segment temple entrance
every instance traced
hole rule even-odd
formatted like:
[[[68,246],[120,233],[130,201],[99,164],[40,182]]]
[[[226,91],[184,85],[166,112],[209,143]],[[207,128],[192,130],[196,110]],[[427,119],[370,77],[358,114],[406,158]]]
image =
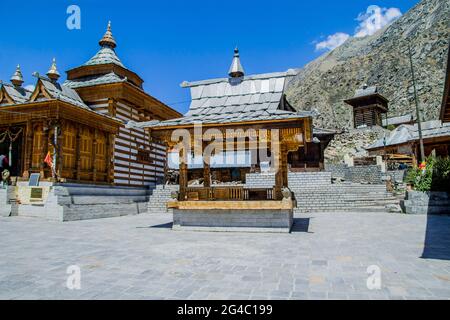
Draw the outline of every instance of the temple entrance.
[[[12,176],[21,176],[22,172],[22,159],[23,127],[4,127],[0,129],[0,157],[6,156],[8,165],[4,162],[5,168],[9,170]]]

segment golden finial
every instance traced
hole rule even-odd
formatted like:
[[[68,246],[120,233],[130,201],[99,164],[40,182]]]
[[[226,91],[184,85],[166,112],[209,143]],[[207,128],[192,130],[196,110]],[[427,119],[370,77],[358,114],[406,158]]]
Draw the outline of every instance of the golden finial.
[[[17,65],[15,72],[12,76],[10,80],[12,84],[16,86],[20,86],[22,85],[24,81],[23,80],[23,76],[21,72],[20,65]]]
[[[59,79],[60,75],[57,69],[56,63],[56,59],[54,58],[53,58],[51,67],[50,68],[47,73],[48,78],[49,78],[53,81],[57,81]]]
[[[109,21],[108,24],[107,29],[104,35],[100,41],[99,42],[100,46],[105,47],[109,47],[114,49],[116,46],[116,42],[112,34],[111,27],[111,21]]]

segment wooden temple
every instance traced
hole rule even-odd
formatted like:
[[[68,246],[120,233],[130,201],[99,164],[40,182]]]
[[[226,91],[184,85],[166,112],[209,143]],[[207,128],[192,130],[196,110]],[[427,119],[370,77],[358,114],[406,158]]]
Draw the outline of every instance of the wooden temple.
[[[353,116],[354,128],[378,126],[382,126],[383,122],[382,115],[388,113],[388,100],[384,96],[380,94],[376,86],[372,86],[370,87],[365,84],[361,89],[356,90],[355,96],[353,98],[343,101],[353,107]]]
[[[234,223],[243,222],[239,227],[254,226],[258,224],[253,220],[246,225],[244,217],[249,209],[255,216],[259,213],[271,214],[288,211],[292,221],[293,200],[288,189],[288,160],[289,154],[297,151],[313,140],[312,121],[311,112],[297,112],[288,102],[284,93],[287,77],[294,75],[293,71],[245,76],[240,60],[237,48],[228,77],[224,78],[193,82],[183,82],[182,86],[191,90],[192,101],[188,113],[183,117],[165,121],[154,121],[138,123],[129,123],[129,126],[149,129],[152,140],[167,144],[169,150],[176,149],[179,154],[179,192],[174,200],[168,204],[174,209],[174,225],[182,225],[184,220],[186,225],[199,226],[203,223],[218,227],[232,227]],[[256,155],[262,150],[264,154],[271,156],[271,172],[276,175],[274,188],[258,189],[247,188],[243,185],[211,185],[211,171],[210,158],[225,150],[246,151],[251,154],[255,166],[261,166],[261,159]],[[188,186],[188,157],[193,152],[195,157],[201,156],[203,163],[203,184],[199,186]],[[285,221],[285,227],[290,229],[289,223]],[[215,218],[210,221],[212,212]],[[261,219],[262,223],[269,220]],[[189,216],[194,220],[189,222]]]
[[[57,82],[60,76],[54,61],[46,76],[35,73],[36,83],[33,92],[23,87],[23,77],[19,66],[11,79],[11,83],[0,83],[0,154],[9,155],[11,176],[27,180],[31,173],[40,173],[41,180],[118,185],[125,186],[146,186],[157,183],[163,178],[166,151],[164,146],[149,142],[149,135],[143,128],[125,129],[125,122],[132,120],[136,121],[163,120],[180,117],[180,114],[148,94],[143,89],[143,80],[135,73],[124,66],[115,52],[116,43],[109,23],[107,31],[99,43],[101,48],[97,54],[84,64],[67,72],[67,80],[63,83]],[[51,163],[45,160],[50,153]]]

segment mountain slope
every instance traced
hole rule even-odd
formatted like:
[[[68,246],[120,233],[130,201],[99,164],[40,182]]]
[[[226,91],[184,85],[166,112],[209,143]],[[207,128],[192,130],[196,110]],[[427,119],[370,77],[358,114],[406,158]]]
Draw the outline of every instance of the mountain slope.
[[[423,0],[391,25],[371,36],[363,38],[351,38],[341,46],[306,65],[290,82],[287,89],[287,96],[292,105],[304,110],[317,109],[321,114],[315,121],[315,125],[328,128],[350,128],[352,124],[352,109],[342,101],[352,97],[356,89],[365,83],[378,86],[383,94],[390,100],[388,117],[414,112],[414,104],[407,41],[411,41],[419,100],[424,120],[437,119],[442,98],[446,61],[449,45],[450,29],[449,25],[450,15],[450,0]]]

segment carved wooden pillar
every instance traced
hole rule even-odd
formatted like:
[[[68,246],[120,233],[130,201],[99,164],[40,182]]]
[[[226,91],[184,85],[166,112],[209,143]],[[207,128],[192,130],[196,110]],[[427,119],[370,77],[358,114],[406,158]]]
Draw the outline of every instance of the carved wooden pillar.
[[[81,131],[79,126],[77,126],[76,133],[76,142],[75,151],[76,171],[76,180],[79,181],[81,180],[81,134],[80,130]]]
[[[114,183],[114,134],[108,134],[107,137],[107,146],[106,144],[107,152],[107,182],[110,183]]]
[[[96,182],[97,180],[97,163],[96,159],[97,149],[98,129],[94,129],[94,134],[92,142],[92,156],[93,174],[93,181]]]
[[[41,152],[40,169],[40,174],[42,179],[45,178],[45,163],[44,161],[46,156],[48,152],[48,145],[49,131],[48,124],[45,120],[43,123],[42,131],[43,129],[43,134],[42,143],[43,143]]]
[[[109,99],[108,102],[108,112],[110,116],[116,116],[116,103],[114,99]]]
[[[187,153],[185,149],[181,149],[180,152],[179,160],[180,160],[179,175],[180,195],[180,199],[178,200],[185,200],[187,185],[188,187],[188,170],[187,157]]]
[[[211,187],[211,180],[210,163],[211,159],[210,154],[206,154],[209,152],[205,152],[203,156],[203,173],[204,183],[204,187],[208,188]],[[202,149],[205,150],[205,149],[206,148]]]
[[[169,152],[169,148],[167,144],[165,144],[165,151],[164,168],[164,175],[163,184],[166,184],[168,181],[168,170]]]
[[[281,167],[282,177],[283,181],[282,182],[283,187],[288,187],[288,151],[287,147],[285,143],[282,143],[280,147],[280,158],[281,164],[280,162]]]
[[[26,126],[26,133],[25,138],[26,142],[25,151],[25,160],[23,176],[26,179],[28,179],[30,175],[30,172],[32,160],[33,137],[33,128],[31,120],[28,120]]]
[[[276,172],[275,173],[275,178],[274,199],[277,200],[281,200],[282,198],[282,188],[284,183],[283,180],[282,155],[281,157],[281,147],[279,143],[275,144],[275,142],[272,147],[273,157],[274,164]]]
[[[63,134],[64,122],[60,122],[59,127],[58,125],[59,130],[54,134],[57,134],[57,160],[58,158],[57,165],[57,179],[62,179],[62,172],[64,164],[63,161]]]

